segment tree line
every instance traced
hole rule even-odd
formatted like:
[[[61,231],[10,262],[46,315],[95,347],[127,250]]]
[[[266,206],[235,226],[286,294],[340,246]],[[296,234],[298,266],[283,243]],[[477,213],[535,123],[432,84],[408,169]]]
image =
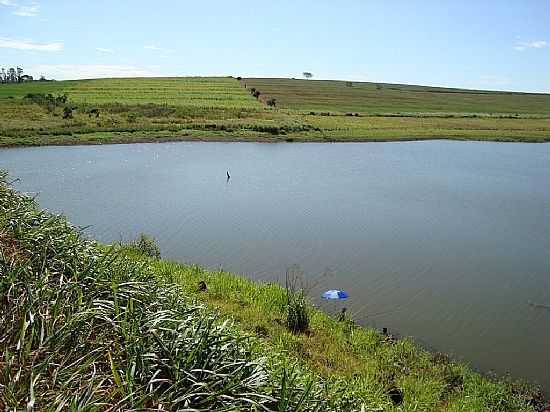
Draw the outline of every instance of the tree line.
[[[11,67],[6,70],[5,68],[1,68],[0,75],[0,83],[20,83],[28,81],[34,81],[33,76],[28,75],[24,74],[24,70],[20,67],[15,68]],[[39,80],[42,81],[46,81],[46,78],[42,75]]]

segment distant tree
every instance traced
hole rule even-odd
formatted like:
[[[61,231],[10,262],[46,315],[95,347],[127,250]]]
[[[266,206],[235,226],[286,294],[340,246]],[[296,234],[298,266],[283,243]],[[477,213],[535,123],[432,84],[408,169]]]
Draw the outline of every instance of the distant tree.
[[[313,76],[314,75],[310,72],[303,72],[303,77],[307,79],[311,79]]]
[[[22,80],[23,73],[23,69],[19,67],[17,67],[16,72],[17,82],[21,82]]]
[[[43,75],[41,75],[39,79],[39,81],[47,81],[46,77]]]
[[[346,86],[349,87],[353,87],[353,82],[349,81],[347,83],[346,81]]]
[[[8,73],[8,82],[15,82],[17,81],[17,77],[16,70],[12,67],[13,68],[9,68]]]

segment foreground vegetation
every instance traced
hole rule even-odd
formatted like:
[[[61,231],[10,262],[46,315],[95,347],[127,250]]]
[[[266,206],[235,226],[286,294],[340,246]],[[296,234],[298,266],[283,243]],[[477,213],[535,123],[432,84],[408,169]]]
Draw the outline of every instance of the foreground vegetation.
[[[325,410],[357,410],[360,400],[349,393],[350,399],[337,391],[338,385],[327,385],[313,374],[291,365],[282,353],[268,352],[260,341],[243,334],[228,321],[196,301],[180,287],[157,276],[147,260],[130,258],[87,240],[61,217],[36,210],[32,199],[14,192],[5,184],[5,175],[0,175],[0,326],[0,410],[90,411],[149,410],[159,411],[192,410],[308,411]],[[156,253],[155,248],[143,237],[127,249]]]
[[[441,138],[508,141],[550,141],[550,95],[477,91],[370,83],[276,79],[195,78],[143,78],[34,82],[0,85],[0,146],[56,144],[87,144],[185,140],[296,141],[353,141],[408,140]],[[67,102],[51,104],[59,96],[66,96]]]
[[[37,210],[33,200],[12,190],[0,175],[0,375],[0,410],[65,410],[76,411],[139,410],[172,411],[178,410],[321,411],[535,411],[543,408],[541,395],[524,387],[482,377],[462,364],[452,362],[444,355],[426,353],[407,340],[396,341],[373,330],[358,328],[348,321],[336,321],[310,306],[298,291],[273,284],[256,283],[231,274],[160,260],[154,242],[144,236],[128,245],[103,246],[86,239],[63,218]]]

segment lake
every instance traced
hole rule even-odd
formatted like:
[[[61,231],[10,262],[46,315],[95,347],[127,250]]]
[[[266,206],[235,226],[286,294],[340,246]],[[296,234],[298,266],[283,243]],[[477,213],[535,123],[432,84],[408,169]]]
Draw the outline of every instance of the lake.
[[[433,350],[444,351],[482,371],[491,370],[540,383],[550,393],[550,310],[535,305],[550,305],[550,144],[433,141],[425,142],[339,144],[181,143],[0,149],[0,166],[22,180],[15,186],[20,190],[36,194],[41,207],[62,213],[96,239],[106,242],[132,238],[142,231],[157,238],[163,257],[241,273],[258,280],[281,280],[288,269],[302,273],[314,302],[328,311],[347,306],[359,323],[389,328],[390,332],[412,337]],[[317,298],[322,291],[335,288],[346,290],[352,295],[344,304],[328,304]]]

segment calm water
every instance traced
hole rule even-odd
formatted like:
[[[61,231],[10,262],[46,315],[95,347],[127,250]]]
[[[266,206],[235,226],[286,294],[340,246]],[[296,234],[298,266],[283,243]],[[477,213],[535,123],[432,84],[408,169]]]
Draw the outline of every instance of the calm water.
[[[550,392],[550,311],[530,306],[528,302],[550,305],[550,144],[511,144],[433,141],[412,143],[328,144],[182,143],[73,147],[49,147],[0,150],[0,166],[21,179],[19,190],[39,193],[39,204],[53,211],[62,212],[96,238],[105,242],[130,238],[142,231],[157,237],[164,257],[242,273],[253,278],[267,280],[281,279],[287,267],[298,265],[312,286],[312,296],[332,287],[349,291],[352,297],[346,304],[359,321],[415,337],[432,348],[453,354],[482,370],[494,370],[541,383]],[[226,182],[226,170],[230,171],[232,179]]]

